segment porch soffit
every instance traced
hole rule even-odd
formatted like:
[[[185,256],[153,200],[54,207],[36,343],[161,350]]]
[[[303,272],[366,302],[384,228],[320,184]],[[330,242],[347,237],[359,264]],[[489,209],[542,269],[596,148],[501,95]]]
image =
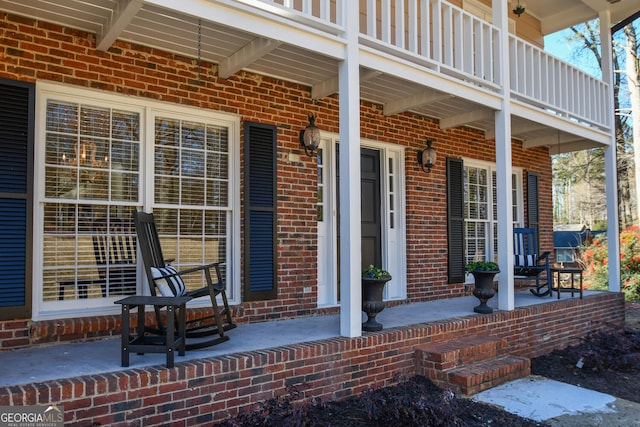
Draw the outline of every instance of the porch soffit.
[[[526,12],[539,19],[541,23],[541,29],[544,36],[566,28],[594,19],[598,18],[601,11],[609,11],[611,15],[611,20],[614,24],[630,16],[639,11],[638,2],[633,0],[622,0],[612,4],[609,0],[562,0],[562,7],[559,7],[558,0],[535,0],[526,2]]]
[[[523,140],[523,148],[528,149],[539,147],[548,147],[550,154],[557,154],[606,146],[610,145],[610,133],[595,128],[586,126],[576,121],[568,121],[534,107],[518,102],[512,102],[512,111],[511,122],[513,138]],[[484,135],[488,139],[492,139],[493,135],[489,131]]]
[[[205,2],[193,0],[181,0],[181,9],[198,15],[191,15],[161,6],[169,0],[141,1],[97,0],[93,1],[69,0],[56,5],[44,0],[3,0],[3,10],[95,33],[98,45],[105,45],[115,37],[125,41],[160,49],[193,58],[198,58],[198,36],[200,32],[200,55],[202,60],[220,65],[221,77],[229,76],[241,69],[298,83],[311,87],[313,96],[319,98],[337,93],[338,85],[337,73],[340,57],[344,52],[342,42],[326,36],[319,37],[313,28],[305,29],[261,17],[259,13],[252,15],[251,32],[240,30],[232,26],[235,21],[238,28],[246,27],[247,12],[226,6],[220,2]],[[418,64],[365,44],[360,50],[360,91],[362,99],[383,105],[386,115],[409,111],[440,120],[443,127],[466,126],[485,131],[490,139],[494,131],[493,111],[500,109],[501,100],[493,88],[477,86],[442,73],[435,64]],[[553,128],[540,129],[538,135],[530,130],[521,132],[514,121],[513,134],[515,138],[530,139],[536,147]],[[435,89],[447,87],[447,93]],[[549,123],[547,118],[538,123]],[[603,139],[600,133],[596,141]]]
[[[340,58],[327,55],[326,51],[343,53],[342,45],[325,37],[315,37],[311,28],[308,32],[269,21],[258,16],[252,16],[251,33],[232,27],[233,22],[248,19],[245,12],[213,2],[204,3],[191,0],[181,0],[181,9],[198,15],[191,15],[163,7],[164,0],[155,0],[141,4],[139,0],[124,1],[100,0],[91,3],[77,0],[67,0],[64,6],[53,6],[45,0],[4,0],[3,7],[13,12],[95,33],[99,45],[108,49],[107,42],[115,37],[121,40],[171,52],[191,58],[198,58],[198,39],[200,35],[200,56],[203,61],[219,64],[221,77],[227,77],[241,69],[298,83],[311,87],[315,98],[337,94],[338,87],[337,72]],[[410,111],[437,119],[463,115],[487,105],[493,109],[499,108],[500,100],[491,91],[470,87],[457,79],[441,74],[435,69],[425,75],[424,68],[406,61],[407,67],[398,67],[398,59],[386,53],[372,61],[381,69],[361,67],[361,99],[387,106],[387,114]],[[449,93],[440,92],[431,88],[447,86]],[[365,58],[380,55],[363,52]],[[374,48],[368,48],[368,52],[375,52]],[[247,25],[238,23],[239,28]]]

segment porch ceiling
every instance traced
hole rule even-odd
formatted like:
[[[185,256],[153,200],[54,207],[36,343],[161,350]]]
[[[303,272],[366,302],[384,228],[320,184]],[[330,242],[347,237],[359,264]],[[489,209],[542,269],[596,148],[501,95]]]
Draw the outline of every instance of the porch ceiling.
[[[191,5],[190,14],[162,7],[162,1],[156,0],[152,3],[141,0],[62,0],[55,2],[48,0],[2,0],[0,8],[4,11],[89,32],[96,35],[96,47],[101,50],[108,50],[116,39],[175,53],[196,60],[199,50],[202,61],[218,64],[219,77],[228,77],[241,70],[245,70],[302,84],[311,87],[313,98],[321,98],[338,92],[338,61],[338,49],[322,54],[312,46],[305,48],[291,42],[293,36],[280,33],[265,37],[264,32],[243,30],[227,25],[223,18],[210,16],[199,18],[193,12],[203,4],[185,1]],[[390,115],[405,111],[410,111],[440,120],[441,129],[465,125],[485,131],[486,139],[494,139],[493,110],[465,97],[452,95],[388,73],[361,68],[361,98],[383,105],[385,114]],[[536,123],[518,118],[517,113],[512,120],[512,133],[514,137],[525,141],[525,146],[558,146],[558,131],[542,121]],[[558,9],[556,0],[537,0],[528,2],[527,10],[543,19],[560,20],[560,16],[553,18],[552,14]],[[559,151],[570,151],[596,145],[587,138],[572,136],[564,131],[560,135],[560,142],[576,141],[574,145],[566,144]],[[565,11],[591,4],[596,5],[607,0],[564,0],[572,5],[561,9]],[[211,2],[206,5],[207,10],[218,7],[223,11],[230,10],[228,5]],[[626,9],[608,5],[621,11]],[[622,0],[622,4],[631,2]]]
[[[558,0],[532,0],[526,1],[520,0],[526,7],[526,12],[538,18],[541,22],[541,29],[544,36],[574,25],[594,19],[599,17],[601,11],[610,11],[612,23],[616,23],[626,18],[639,11],[640,8],[636,0],[562,0],[562,6],[560,6]],[[510,0],[512,4],[517,0]]]

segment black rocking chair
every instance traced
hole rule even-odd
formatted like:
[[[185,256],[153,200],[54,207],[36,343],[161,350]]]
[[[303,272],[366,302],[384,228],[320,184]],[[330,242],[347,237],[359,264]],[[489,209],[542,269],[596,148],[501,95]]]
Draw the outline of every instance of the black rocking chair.
[[[514,228],[513,232],[514,246],[514,275],[516,279],[535,281],[535,288],[530,290],[534,295],[542,297],[552,293],[552,280],[549,258],[550,252],[546,251],[541,254],[538,251],[538,243],[535,228]]]
[[[95,221],[92,228],[93,234],[92,239],[98,274],[98,279],[81,278],[74,280],[65,280],[60,282],[59,299],[64,301],[66,288],[78,288],[78,297],[83,299],[88,297],[88,287],[93,286],[101,286],[102,297],[121,295],[134,295],[137,289],[136,282],[136,262],[135,258],[136,240],[131,221],[126,221],[120,218],[102,218]]]
[[[193,298],[208,297],[211,302],[211,312],[199,317],[187,319],[186,326],[186,350],[208,347],[228,340],[229,336],[225,332],[236,327],[233,322],[225,290],[225,284],[220,271],[220,263],[213,263],[178,271],[168,264],[163,256],[153,214],[135,211],[134,220],[141,254],[147,278],[149,283],[151,295],[155,296],[159,293],[164,296],[189,296]],[[187,292],[182,277],[193,273],[203,275],[206,282],[202,288]],[[159,306],[155,306],[157,329],[151,332],[164,334],[165,328]],[[222,306],[218,304],[217,297],[222,299]],[[198,340],[197,338],[205,338],[213,336],[216,338]]]

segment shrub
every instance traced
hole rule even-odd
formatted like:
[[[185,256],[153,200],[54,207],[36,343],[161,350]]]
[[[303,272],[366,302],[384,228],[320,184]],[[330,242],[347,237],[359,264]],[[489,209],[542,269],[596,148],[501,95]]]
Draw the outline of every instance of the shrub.
[[[369,264],[367,268],[362,270],[362,278],[369,279],[384,279],[391,280],[391,274],[387,271]]]
[[[486,271],[484,272],[491,271],[489,272],[499,271],[499,267],[497,263],[490,261],[475,261],[466,264],[466,269],[468,272],[479,271]]]
[[[621,290],[624,292],[626,300],[640,300],[640,226],[633,225],[620,233]],[[585,269],[584,278],[584,287],[589,289],[600,290],[608,290],[608,247],[606,237],[598,236],[591,243],[583,248],[583,260]]]

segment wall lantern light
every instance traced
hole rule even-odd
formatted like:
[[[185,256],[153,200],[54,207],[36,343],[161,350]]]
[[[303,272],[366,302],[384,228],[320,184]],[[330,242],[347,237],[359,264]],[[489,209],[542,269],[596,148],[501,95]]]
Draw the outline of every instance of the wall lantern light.
[[[513,13],[518,16],[518,17],[525,12],[525,7],[522,5],[521,5],[519,0],[518,1],[517,6],[513,9]]]
[[[436,159],[436,152],[432,145],[433,141],[429,139],[426,140],[427,147],[423,150],[417,151],[417,160],[423,171],[430,172],[431,168],[435,165]],[[424,170],[426,166],[427,170]]]
[[[316,115],[308,115],[309,125],[304,129],[300,131],[300,143],[304,148],[307,155],[312,157],[314,156],[314,152],[318,147],[320,143],[320,137],[321,139],[320,131],[315,125]]]

